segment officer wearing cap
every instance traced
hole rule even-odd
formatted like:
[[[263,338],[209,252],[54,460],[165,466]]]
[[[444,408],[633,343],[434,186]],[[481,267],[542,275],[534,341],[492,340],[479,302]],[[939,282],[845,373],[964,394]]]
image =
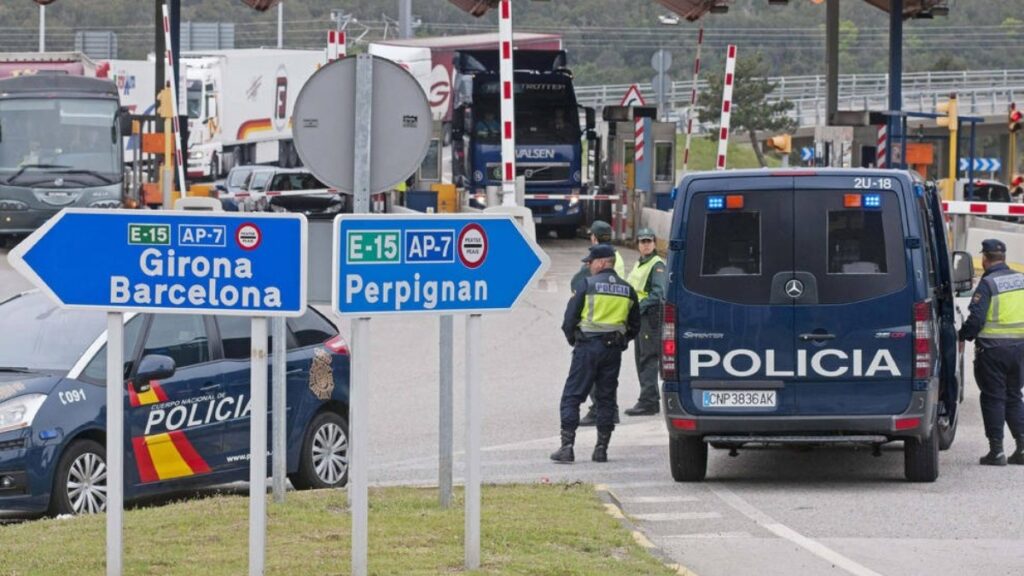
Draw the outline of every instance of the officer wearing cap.
[[[591,245],[602,243],[610,245],[612,238],[612,228],[610,224],[601,220],[594,220],[590,227],[590,235]],[[570,287],[573,293],[578,292],[580,287],[590,275],[587,265],[585,263],[572,278],[570,282]],[[620,254],[615,249],[615,257],[614,270],[621,277],[625,277],[625,266],[624,261]]]
[[[667,283],[664,260],[656,253],[656,235],[652,229],[644,227],[637,234],[640,258],[629,275],[627,280],[637,293],[641,318],[641,329],[633,345],[640,389],[639,399],[633,407],[625,410],[625,414],[633,416],[658,414],[660,405],[658,378],[662,320],[661,316]]]
[[[990,447],[989,452],[979,460],[982,465],[1003,466],[1008,463],[1024,465],[1024,401],[1021,396],[1024,382],[1024,274],[1013,271],[1005,263],[1006,245],[998,239],[987,239],[982,242],[983,266],[985,271],[972,297],[969,316],[959,331],[960,340],[976,340],[975,355],[975,377],[981,392],[980,400],[985,431]],[[1004,421],[1017,442],[1015,451],[1008,460],[1003,448]]]
[[[610,245],[613,230],[610,224],[601,220],[594,220],[590,227],[590,238],[592,246],[601,243]],[[585,285],[586,279],[591,275],[587,265],[585,263],[569,282],[573,294],[581,291]],[[595,400],[591,393],[591,403],[588,408],[587,413],[580,422],[580,426],[592,426],[596,425]],[[615,256],[614,270],[619,277],[625,278],[625,268],[624,261],[618,251],[613,248]],[[615,413],[615,423],[619,423],[619,415]]]
[[[597,244],[590,247],[589,254],[583,260],[591,274],[587,279],[582,289],[574,293],[567,306],[562,326],[566,339],[573,348],[571,368],[563,390],[560,405],[561,431],[561,447],[550,455],[552,460],[563,463],[574,462],[575,433],[580,421],[580,406],[593,387],[596,402],[597,440],[591,459],[596,462],[607,462],[607,449],[614,427],[614,417],[617,413],[616,396],[622,352],[640,329],[640,314],[635,290],[614,271],[615,250],[608,244]]]

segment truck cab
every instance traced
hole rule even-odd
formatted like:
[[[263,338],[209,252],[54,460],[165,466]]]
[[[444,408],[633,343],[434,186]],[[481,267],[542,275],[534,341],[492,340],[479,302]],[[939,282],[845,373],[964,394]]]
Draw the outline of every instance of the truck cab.
[[[515,143],[515,176],[525,178],[525,203],[533,212],[535,224],[544,230],[553,229],[561,236],[573,237],[583,218],[579,197],[584,187],[582,180],[582,141],[584,130],[593,130],[593,115],[587,114],[587,126],[582,126],[570,71],[565,66],[566,52],[558,50],[523,50],[514,52]],[[456,53],[453,66],[456,71],[456,94],[452,119],[453,153],[453,170],[456,180],[465,186],[472,206],[482,208],[487,207],[487,187],[501,187],[503,180],[501,146],[502,135],[497,50],[465,50]]]
[[[954,278],[938,193],[906,171],[821,169],[817,170],[749,170],[691,174],[680,182],[672,219],[662,361],[666,421],[670,435],[670,468],[676,481],[698,481],[705,478],[709,445],[737,450],[750,445],[794,445],[863,444],[877,446],[902,440],[907,480],[931,482],[939,475],[938,453],[953,444],[962,392],[962,366],[955,328],[954,289],[970,289],[970,255],[958,253],[958,276]]]

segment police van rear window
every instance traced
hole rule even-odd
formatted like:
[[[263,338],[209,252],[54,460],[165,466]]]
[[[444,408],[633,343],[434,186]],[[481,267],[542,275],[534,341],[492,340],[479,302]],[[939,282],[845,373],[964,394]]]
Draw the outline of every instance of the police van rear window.
[[[887,272],[886,243],[881,211],[852,211],[828,211],[828,256],[828,274],[883,274]]]
[[[759,275],[761,267],[760,256],[760,241],[761,233],[759,213],[738,212],[740,213],[720,213],[707,215],[703,245],[704,249],[702,261],[702,276],[749,275]]]

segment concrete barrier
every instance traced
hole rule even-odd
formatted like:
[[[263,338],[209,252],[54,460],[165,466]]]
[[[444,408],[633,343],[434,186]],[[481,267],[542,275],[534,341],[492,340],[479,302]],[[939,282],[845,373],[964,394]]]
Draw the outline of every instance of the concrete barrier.
[[[532,211],[524,206],[492,206],[482,210],[486,214],[510,214],[516,221],[516,222],[526,235],[533,240],[536,240],[536,230],[533,218]]]

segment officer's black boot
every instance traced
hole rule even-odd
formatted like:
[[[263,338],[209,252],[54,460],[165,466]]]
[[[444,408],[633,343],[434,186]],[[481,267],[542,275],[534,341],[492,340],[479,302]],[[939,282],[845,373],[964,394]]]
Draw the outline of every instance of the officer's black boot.
[[[597,436],[597,441],[592,456],[592,460],[595,462],[607,462],[607,449],[612,433],[612,429],[603,428],[599,428]]]
[[[1002,439],[995,439],[989,438],[990,449],[989,453],[982,457],[981,457],[979,462],[981,465],[994,466],[1005,466],[1007,463],[1007,459],[1003,447],[1003,443]]]
[[[1020,436],[1016,438],[1016,448],[1014,452],[1007,460],[1008,463],[1018,465],[1024,465],[1024,436]]]
[[[561,447],[549,456],[553,461],[561,463],[570,463],[574,462],[574,449],[575,431],[562,429],[561,432]]]

